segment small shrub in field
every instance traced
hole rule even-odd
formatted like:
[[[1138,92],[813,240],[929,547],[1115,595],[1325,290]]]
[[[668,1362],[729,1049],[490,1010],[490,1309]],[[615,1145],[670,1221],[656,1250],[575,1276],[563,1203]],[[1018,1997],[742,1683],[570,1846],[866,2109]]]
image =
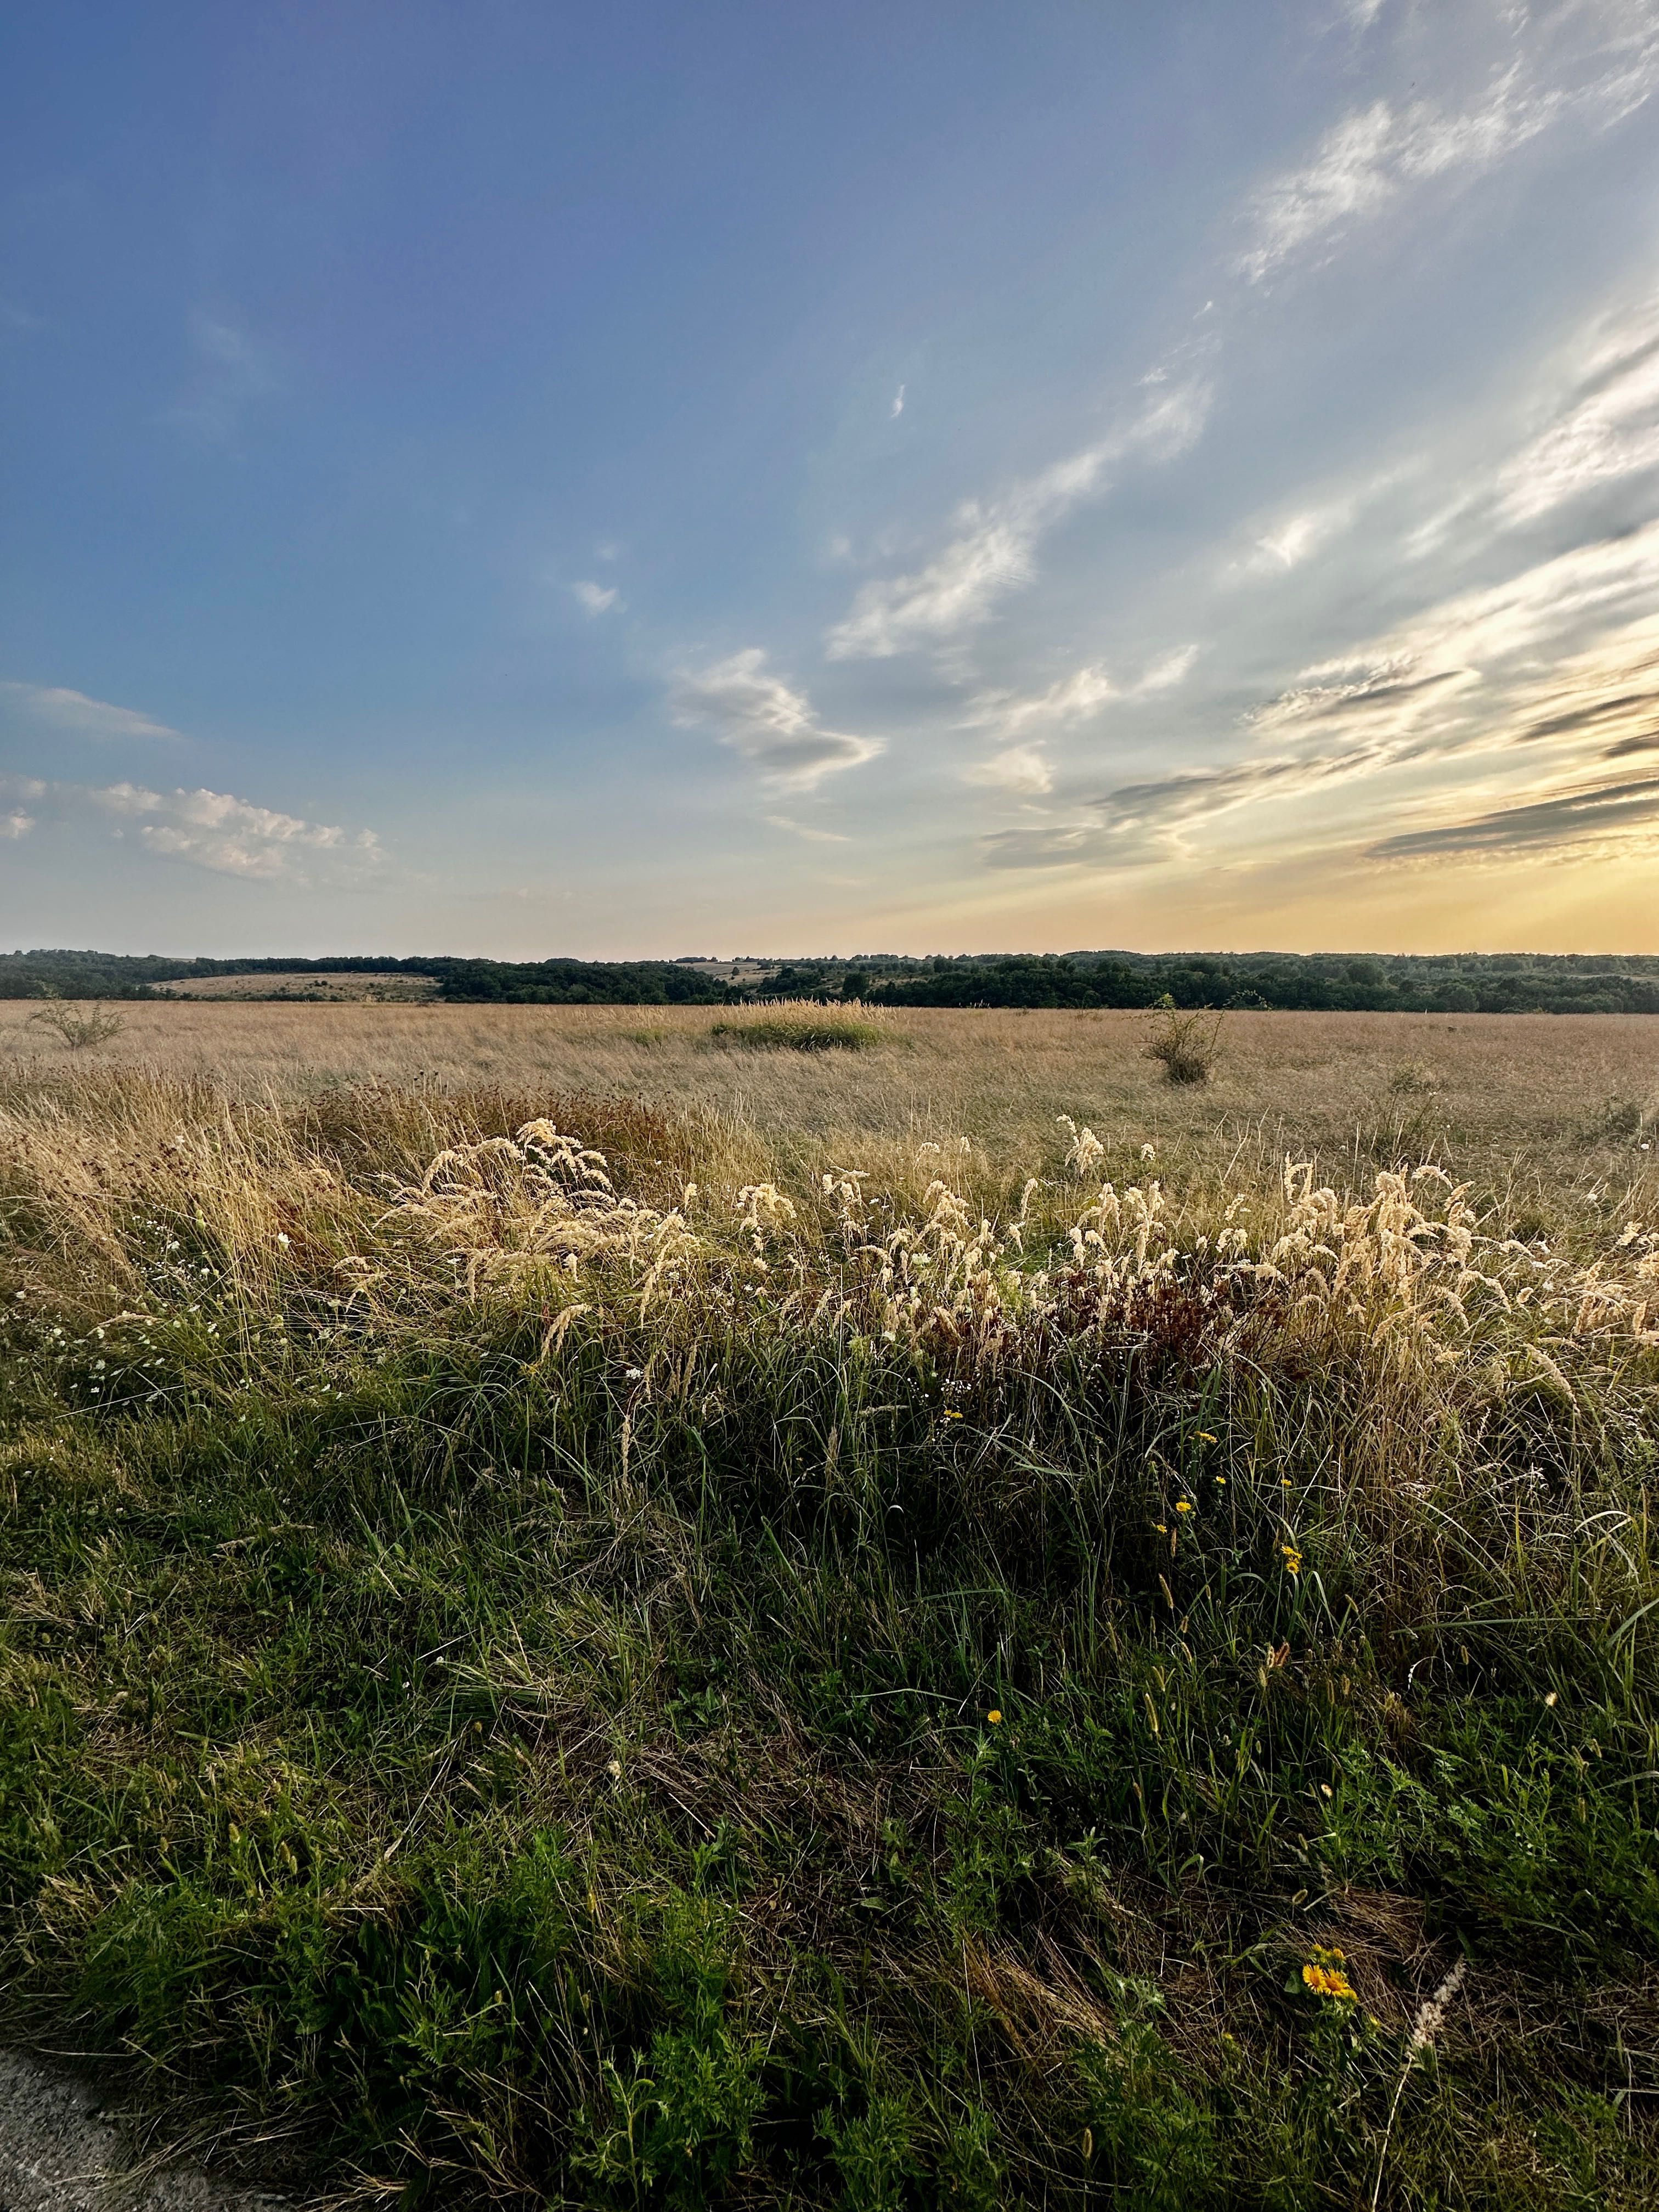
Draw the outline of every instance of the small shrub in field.
[[[1208,1083],[1216,1059],[1222,1016],[1207,1009],[1182,1012],[1167,998],[1154,1012],[1142,1055],[1163,1065],[1168,1081],[1182,1086]]]
[[[1605,1098],[1589,1121],[1587,1133],[1591,1138],[1605,1140],[1638,1137],[1644,1133],[1650,1117],[1637,1101],[1615,1095]]]
[[[1431,1093],[1438,1088],[1437,1079],[1432,1069],[1421,1061],[1409,1060],[1396,1066],[1389,1078],[1389,1086],[1391,1091],[1401,1094]]]
[[[864,1050],[883,1042],[883,1033],[877,1024],[827,1012],[771,1014],[755,1018],[715,1024],[708,1033],[717,1045],[749,1049],[816,1054],[834,1050]]]
[[[49,1030],[70,1051],[101,1046],[120,1034],[126,1026],[124,1018],[100,1004],[83,1006],[56,1000],[40,1007],[28,1017],[29,1024]]]

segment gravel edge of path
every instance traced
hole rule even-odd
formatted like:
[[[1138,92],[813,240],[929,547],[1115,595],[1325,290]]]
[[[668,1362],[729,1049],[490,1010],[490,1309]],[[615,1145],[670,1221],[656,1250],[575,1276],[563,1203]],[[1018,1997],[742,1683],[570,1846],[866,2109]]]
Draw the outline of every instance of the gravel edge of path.
[[[0,2212],[300,2212],[287,2198],[219,2183],[197,2170],[183,2168],[133,2177],[133,2151],[91,2086],[69,2072],[19,2051],[0,2051]]]

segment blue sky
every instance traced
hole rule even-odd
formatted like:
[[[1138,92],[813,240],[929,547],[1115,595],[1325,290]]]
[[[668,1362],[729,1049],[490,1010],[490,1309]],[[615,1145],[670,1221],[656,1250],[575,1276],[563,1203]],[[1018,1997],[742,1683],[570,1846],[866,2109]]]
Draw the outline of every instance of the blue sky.
[[[647,953],[1141,946],[1659,949],[1659,14],[1649,0],[1230,0],[1230,4],[523,4],[58,5],[0,26],[0,941],[181,951]]]

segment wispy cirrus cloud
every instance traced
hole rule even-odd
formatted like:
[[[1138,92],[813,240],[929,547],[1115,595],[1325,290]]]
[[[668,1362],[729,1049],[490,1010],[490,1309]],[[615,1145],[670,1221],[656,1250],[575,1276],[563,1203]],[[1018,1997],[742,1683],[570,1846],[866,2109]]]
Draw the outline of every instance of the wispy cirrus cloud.
[[[1415,188],[1436,179],[1480,175],[1569,118],[1603,129],[1623,119],[1659,90],[1659,26],[1645,0],[1581,0],[1516,22],[1512,9],[1494,9],[1491,23],[1500,57],[1480,88],[1460,104],[1423,100],[1401,106],[1380,98],[1347,114],[1328,130],[1307,160],[1272,179],[1255,196],[1249,210],[1250,241],[1236,259],[1237,271],[1256,284],[1308,254],[1330,254],[1350,233]]]
[[[1133,696],[1151,696],[1172,690],[1185,682],[1199,657],[1201,648],[1196,642],[1172,649],[1147,665],[1133,688]]]
[[[1088,664],[1058,679],[1041,692],[1022,696],[1005,690],[981,692],[971,702],[964,720],[968,726],[992,726],[1003,738],[1010,739],[1030,728],[1061,726],[1091,719],[1107,704],[1122,696],[1122,690],[1103,664]]]
[[[1304,509],[1279,518],[1255,539],[1252,554],[1244,567],[1255,573],[1285,573],[1298,567],[1315,552],[1348,526],[1354,513],[1350,502],[1340,501]]]
[[[11,807],[12,836],[24,836],[48,823],[101,823],[155,856],[250,880],[283,880],[300,886],[323,878],[334,882],[362,878],[382,866],[385,856],[374,831],[351,834],[337,826],[317,823],[207,788],[156,791],[126,781],[99,786],[20,778],[0,778],[0,807]]]
[[[803,823],[791,817],[772,812],[764,817],[768,825],[808,842],[819,843],[846,843],[853,842],[848,835]]]
[[[1577,341],[1550,377],[1549,387],[1533,410],[1533,425],[1518,447],[1493,467],[1480,470],[1410,536],[1407,550],[1416,557],[1439,550],[1456,535],[1478,540],[1534,522],[1579,501],[1636,490],[1659,469],[1659,296],[1606,315]]]
[[[673,687],[670,703],[676,720],[684,726],[701,725],[713,727],[719,741],[756,765],[781,786],[809,788],[827,775],[861,766],[883,750],[882,740],[824,728],[805,696],[769,670],[764,649],[750,647],[702,671],[682,673]]]
[[[1407,860],[1447,854],[1504,856],[1545,854],[1594,844],[1617,849],[1628,847],[1634,836],[1644,842],[1659,842],[1659,775],[1556,793],[1546,799],[1391,836],[1369,847],[1366,857],[1375,860]]]
[[[1516,815],[1513,848],[1543,849],[1552,823],[1578,843],[1592,822],[1604,838],[1646,819],[1632,795],[1591,806],[1595,791],[1626,793],[1625,784],[1583,787],[1587,762],[1632,758],[1659,745],[1659,521],[1637,533],[1577,547],[1493,586],[1454,597],[1341,657],[1310,665],[1281,690],[1244,714],[1238,726],[1250,746],[1239,758],[1120,784],[1054,823],[1023,825],[987,839],[983,856],[994,867],[1132,865],[1234,849],[1260,857],[1303,839],[1328,842],[1346,834],[1332,809],[1345,789],[1356,820],[1380,804],[1367,787],[1390,790],[1389,811],[1429,811],[1439,818],[1401,834],[1425,840],[1447,828],[1446,852],[1498,847],[1496,830],[1458,844],[1458,786],[1474,770],[1484,783],[1519,784],[1509,804],[1488,803],[1475,819]],[[1360,842],[1374,859],[1419,850],[1371,836]],[[1299,820],[1286,810],[1317,796],[1317,818]]]
[[[963,720],[966,727],[990,726],[1006,741],[1033,728],[1058,729],[1090,720],[1109,705],[1145,700],[1177,689],[1191,672],[1201,649],[1194,642],[1169,650],[1146,665],[1138,678],[1119,683],[1103,663],[1086,664],[1036,693],[1022,696],[1004,690],[980,692],[971,702]]]
[[[98,700],[71,689],[15,681],[0,681],[0,702],[19,714],[34,721],[100,739],[179,740],[180,732],[139,711]]]
[[[961,771],[963,782],[1027,798],[1048,794],[1056,784],[1056,768],[1030,735],[1036,731],[1057,733],[1090,720],[1109,705],[1131,703],[1174,690],[1186,680],[1200,651],[1196,644],[1187,644],[1155,658],[1134,681],[1119,684],[1102,664],[1087,664],[1037,693],[1024,696],[1001,692],[982,693],[972,702],[964,722],[970,727],[990,726],[1002,742],[1000,750]]]
[[[988,501],[968,501],[957,511],[953,536],[931,560],[912,572],[865,583],[846,617],[826,635],[829,658],[882,658],[955,640],[987,619],[1004,596],[1034,578],[1036,547],[1042,535],[1084,501],[1104,494],[1120,467],[1133,460],[1167,461],[1188,449],[1201,434],[1210,405],[1208,386],[1195,379],[1170,385],[1155,372],[1147,397],[1127,421],[1105,436]]]
[[[1053,767],[1034,745],[1012,745],[963,771],[963,780],[969,784],[1024,794],[1044,794],[1052,790],[1054,780]]]

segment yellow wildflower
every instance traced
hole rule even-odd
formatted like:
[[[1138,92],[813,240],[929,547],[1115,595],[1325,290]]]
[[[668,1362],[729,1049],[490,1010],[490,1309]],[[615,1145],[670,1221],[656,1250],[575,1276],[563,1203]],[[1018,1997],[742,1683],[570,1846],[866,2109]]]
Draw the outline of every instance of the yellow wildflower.
[[[986,1717],[988,1723],[993,1725],[998,1725],[1001,1723],[1003,1719],[1003,1715],[1000,1710],[994,1708],[988,1711]]]
[[[1302,1982],[1313,1992],[1340,2002],[1356,2002],[1357,1994],[1344,1971],[1345,1954],[1339,1947],[1326,1947],[1312,1945],[1312,1957],[1301,1969]]]

